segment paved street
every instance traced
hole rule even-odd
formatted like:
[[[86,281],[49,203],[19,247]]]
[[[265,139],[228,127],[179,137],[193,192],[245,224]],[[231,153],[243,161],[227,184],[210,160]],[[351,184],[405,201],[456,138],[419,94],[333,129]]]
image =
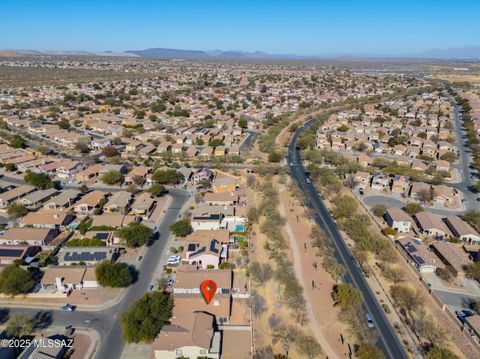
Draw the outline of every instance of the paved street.
[[[245,130],[245,134],[246,132],[248,135],[248,137],[242,142],[240,146],[240,150],[243,151],[248,150],[252,146],[259,134],[259,132],[251,130]]]
[[[309,120],[306,126],[301,126],[294,134],[289,146],[287,160],[291,164],[290,171],[292,178],[297,181],[299,186],[304,193],[309,202],[315,220],[330,236],[334,245],[335,250],[334,254],[338,262],[345,265],[347,272],[343,279],[346,283],[351,283],[360,290],[363,296],[366,309],[371,315],[375,323],[379,338],[378,346],[385,354],[387,358],[408,358],[394,330],[386,317],[384,312],[367,283],[360,269],[353,258],[346,244],[343,240],[333,219],[330,215],[323,202],[313,185],[306,182],[305,172],[299,152],[296,148],[296,143],[300,135],[313,121]]]
[[[443,304],[447,305],[452,312],[455,312],[456,310],[472,308],[474,304],[480,300],[480,294],[479,296],[457,291],[449,290],[443,290],[435,289],[434,292],[439,297]]]
[[[146,291],[148,286],[154,278],[152,278],[161,258],[166,250],[166,244],[170,234],[169,226],[177,219],[182,207],[191,195],[186,191],[178,189],[174,189],[169,192],[172,197],[171,203],[164,216],[159,229],[160,237],[151,244],[145,253],[144,257],[140,263],[138,280],[133,285],[129,287],[125,295],[118,304],[108,309],[97,311],[84,311],[78,310],[72,313],[67,313],[56,310],[47,310],[16,307],[9,307],[10,314],[18,312],[28,313],[30,315],[41,315],[45,322],[50,325],[63,326],[72,325],[75,327],[82,327],[91,328],[97,331],[101,337],[101,342],[95,358],[120,358],[125,345],[121,338],[121,330],[118,320],[119,316],[127,309],[130,304],[141,296]]]
[[[462,191],[466,202],[467,209],[471,209],[478,208],[479,204],[476,200],[478,196],[473,189],[473,185],[476,180],[478,175],[474,170],[470,169],[470,165],[472,164],[472,160],[467,142],[466,132],[463,126],[463,120],[459,110],[460,110],[459,106],[455,106],[454,111],[454,129],[457,147],[459,151],[459,159],[457,167],[462,177],[462,181],[460,183],[452,185],[454,187]]]
[[[405,203],[398,199],[385,195],[374,195],[368,196],[360,197],[364,204],[369,207],[372,207],[378,204],[383,204],[390,208],[403,208],[405,205]],[[463,211],[459,211],[444,209],[429,207],[424,207],[425,211],[443,216],[447,216],[464,213]]]

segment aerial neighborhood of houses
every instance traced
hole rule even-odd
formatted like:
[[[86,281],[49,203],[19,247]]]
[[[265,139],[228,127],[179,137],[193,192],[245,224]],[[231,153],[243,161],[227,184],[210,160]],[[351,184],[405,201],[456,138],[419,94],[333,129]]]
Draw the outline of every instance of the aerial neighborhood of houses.
[[[466,136],[480,135],[480,101],[469,91],[456,96],[442,87],[427,85],[427,77],[373,75],[360,70],[312,65],[207,63],[183,60],[80,60],[76,58],[56,60],[29,58],[1,61],[7,69],[107,71],[110,77],[27,86],[7,86],[0,94],[0,303],[16,304],[11,313],[15,314],[21,306],[52,309],[54,325],[69,320],[87,333],[90,327],[100,333],[99,353],[106,355],[108,327],[126,357],[247,359],[252,358],[295,357],[294,351],[311,358],[319,357],[320,343],[327,357],[359,357],[359,347],[370,347],[339,319],[338,289],[348,274],[345,263],[333,259],[334,248],[322,248],[321,238],[328,218],[339,231],[324,234],[348,243],[349,258],[370,286],[376,271],[383,271],[385,259],[378,258],[390,248],[398,253],[400,271],[411,270],[413,277],[454,320],[472,343],[480,344],[480,274],[473,272],[480,258],[480,222],[477,174]],[[393,305],[381,280],[371,297],[381,300],[382,308],[402,338],[402,343],[425,353],[426,341],[408,331],[403,313],[392,312]],[[360,248],[336,206],[344,194],[362,212],[357,227],[371,223],[378,233],[370,236],[359,230],[360,236],[374,240],[376,246]],[[360,313],[362,327],[369,335],[379,323],[372,312]],[[312,214],[318,207],[309,204],[326,200],[322,222]],[[461,108],[461,98],[470,100],[471,125],[466,132],[467,111]],[[212,300],[206,298],[202,288],[213,280]],[[65,357],[60,353],[42,353],[33,358]],[[331,330],[321,321],[335,314]],[[370,272],[362,266],[369,260],[375,264]],[[342,216],[354,220],[354,212]],[[405,274],[399,282],[411,281]],[[365,263],[356,256],[363,253]]]

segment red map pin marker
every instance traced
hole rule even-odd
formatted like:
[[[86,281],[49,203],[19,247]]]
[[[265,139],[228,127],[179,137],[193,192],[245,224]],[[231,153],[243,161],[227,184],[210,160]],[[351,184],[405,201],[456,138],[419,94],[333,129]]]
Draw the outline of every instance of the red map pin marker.
[[[212,280],[208,279],[204,281],[200,284],[200,289],[204,298],[208,305],[211,301],[216,293],[217,287],[216,283]]]

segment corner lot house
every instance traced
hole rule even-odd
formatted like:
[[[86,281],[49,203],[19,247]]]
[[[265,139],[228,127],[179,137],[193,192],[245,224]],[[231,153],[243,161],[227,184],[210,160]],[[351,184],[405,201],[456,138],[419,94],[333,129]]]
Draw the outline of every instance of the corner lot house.
[[[164,326],[156,338],[153,344],[154,356],[157,359],[172,359],[180,357],[194,358],[205,357],[216,359],[220,358],[221,342],[221,333],[214,330],[214,317],[210,314],[199,312],[193,312],[174,319],[171,324]]]
[[[99,286],[96,280],[95,268],[77,267],[52,267],[45,270],[42,278],[40,284],[44,291],[58,292],[68,294],[73,290],[80,290],[84,288],[95,288]]]
[[[411,226],[411,220],[409,216],[402,210],[398,208],[388,208],[384,215],[385,221],[387,222],[388,226],[394,229],[400,233],[406,233],[410,232]]]

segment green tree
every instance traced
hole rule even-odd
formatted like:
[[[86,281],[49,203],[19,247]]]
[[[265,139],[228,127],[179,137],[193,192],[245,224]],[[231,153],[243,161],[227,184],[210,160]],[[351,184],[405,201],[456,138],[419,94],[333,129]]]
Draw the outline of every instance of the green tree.
[[[105,242],[99,239],[95,238],[74,238],[70,240],[66,243],[67,248],[68,247],[87,247],[102,246],[106,246]]]
[[[382,217],[387,209],[387,206],[383,204],[378,204],[372,207],[372,211],[376,217]]]
[[[414,202],[410,202],[405,205],[405,210],[409,215],[413,215],[417,213],[419,213],[423,211],[423,209],[420,204]]]
[[[223,141],[223,140],[215,138],[211,140],[210,139],[209,146],[214,147],[222,146],[224,144]]]
[[[267,263],[263,264],[258,262],[252,262],[250,268],[250,273],[253,279],[257,282],[262,285],[266,282],[271,279],[273,274],[273,270],[271,266]]]
[[[7,207],[7,214],[12,217],[20,217],[25,216],[28,212],[28,210],[26,206],[21,204],[14,203]]]
[[[178,184],[184,181],[184,175],[178,171],[172,169],[168,169],[166,170],[158,170],[153,173],[152,178],[156,183],[165,185],[166,184]]]
[[[79,189],[81,193],[85,193],[88,192],[89,188],[84,184],[82,184],[79,188]]]
[[[191,226],[190,221],[187,219],[182,219],[177,221],[170,226],[171,231],[177,236],[184,237],[191,233],[192,233],[193,229]]]
[[[10,146],[17,149],[26,147],[26,142],[24,138],[22,136],[18,135],[14,135],[10,141]]]
[[[342,195],[337,197],[334,202],[335,204],[335,208],[333,212],[334,216],[336,219],[347,218],[355,214],[355,213],[357,209],[357,204],[353,199],[352,197],[346,195]]]
[[[129,247],[133,248],[141,246],[147,243],[151,237],[153,233],[151,229],[142,224],[132,222],[127,226],[119,229],[115,232],[121,240]]]
[[[32,333],[35,324],[33,318],[28,317],[25,313],[14,313],[10,318],[7,323],[5,331],[8,335],[16,338],[20,338],[28,335]]]
[[[29,170],[28,170],[24,176],[24,181],[27,183],[40,189],[46,189],[51,188],[53,187],[53,183],[51,179],[47,174],[43,173],[36,173]]]
[[[86,154],[90,152],[90,148],[88,146],[85,142],[77,142],[75,145],[75,150],[76,150],[83,154]]]
[[[480,261],[478,261],[467,265],[466,270],[466,275],[478,281],[480,281]]]
[[[57,125],[62,129],[68,130],[70,127],[71,126],[69,121],[65,119],[61,119],[61,120],[57,122]]]
[[[103,155],[108,158],[115,157],[119,156],[120,154],[118,150],[115,147],[109,146],[102,149],[102,155]]]
[[[480,232],[480,212],[472,210],[469,210],[464,214],[463,219],[466,221],[479,232]]]
[[[131,284],[133,281],[132,271],[128,265],[129,264],[117,262],[104,261],[97,265],[95,269],[96,277],[100,285],[104,287],[125,287]]]
[[[151,343],[155,338],[162,328],[168,321],[171,317],[173,305],[173,300],[170,295],[164,292],[154,291],[145,294],[131,305],[126,312],[121,315],[120,320],[122,331],[122,336],[125,341],[129,343],[135,343],[142,342]]]
[[[155,182],[148,190],[148,192],[152,194],[153,196],[158,197],[163,195],[167,193],[168,192],[164,186],[160,184],[156,183]]]
[[[475,191],[478,193],[480,193],[480,180],[476,182],[474,186]]]
[[[247,120],[243,117],[241,117],[238,121],[238,126],[245,129],[246,127],[247,129],[248,124]]]
[[[422,303],[422,299],[415,289],[405,285],[399,284],[392,286],[390,290],[392,298],[395,304],[401,309],[407,313],[411,315]]]
[[[260,213],[257,207],[250,207],[247,212],[247,217],[250,222],[254,223],[258,223],[258,222],[260,218]]]
[[[21,268],[14,265],[7,265],[0,273],[0,292],[4,294],[14,296],[20,294],[24,294],[29,292],[34,288],[35,282],[32,277],[31,273]]]
[[[362,295],[352,284],[348,283],[349,284],[342,284],[336,285],[332,294],[332,298],[334,299],[336,305],[337,305],[343,310],[349,310],[358,308],[362,302]]]
[[[297,352],[301,355],[306,357],[310,359],[318,358],[322,352],[322,349],[320,345],[316,340],[316,339],[310,336],[301,335],[295,343]]]
[[[459,359],[459,357],[449,350],[450,349],[434,346],[427,352],[426,359]]]
[[[269,153],[268,157],[268,161],[270,162],[277,163],[281,161],[283,157],[283,156],[280,152],[274,151],[273,151]]]
[[[360,359],[384,359],[385,357],[383,353],[376,347],[372,345],[368,344],[361,344],[358,349],[357,352],[357,357]]]
[[[114,170],[109,170],[101,176],[100,180],[104,183],[108,185],[113,185],[122,183],[123,179],[123,175],[118,171]]]
[[[5,166],[6,171],[11,172],[15,171],[17,168],[15,164],[13,163],[7,163]]]

